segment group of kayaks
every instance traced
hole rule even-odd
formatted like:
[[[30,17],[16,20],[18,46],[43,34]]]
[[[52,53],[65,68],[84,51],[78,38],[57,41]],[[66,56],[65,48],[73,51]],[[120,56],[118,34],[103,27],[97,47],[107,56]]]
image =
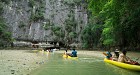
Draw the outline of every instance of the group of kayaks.
[[[104,58],[104,62],[115,65],[116,66],[126,69],[136,71],[140,71],[140,65],[134,65],[120,62],[107,59],[108,58]],[[77,59],[79,57],[72,57],[68,55],[64,54],[63,53],[63,58]]]
[[[136,71],[140,71],[140,65],[134,65],[120,62],[107,59],[108,58],[104,58],[104,62],[106,62],[110,64],[112,64],[119,67],[130,70]]]
[[[111,60],[110,60],[106,58],[104,58],[104,62],[115,65],[116,66],[126,69],[136,71],[140,71],[140,65],[135,65],[124,63]],[[64,54],[63,53],[63,58],[77,59],[79,57],[72,57],[68,55]]]
[[[126,69],[136,71],[140,71],[140,65],[134,65],[120,62],[107,59],[108,58],[104,58],[104,62],[115,65],[116,66]],[[72,57],[69,55],[63,54],[62,56],[63,58],[74,59],[78,59],[78,57]]]
[[[78,57],[73,57],[69,55],[63,54],[63,56],[62,54],[63,58],[74,59],[78,59]],[[34,52],[41,52],[45,53],[49,53],[51,52],[39,50],[31,50]]]
[[[104,58],[104,62],[115,65],[116,66],[126,69],[136,71],[140,71],[140,65],[135,65],[124,63],[111,60],[110,60],[106,58]],[[68,55],[64,54],[63,53],[63,58],[77,59],[79,57],[72,57]]]

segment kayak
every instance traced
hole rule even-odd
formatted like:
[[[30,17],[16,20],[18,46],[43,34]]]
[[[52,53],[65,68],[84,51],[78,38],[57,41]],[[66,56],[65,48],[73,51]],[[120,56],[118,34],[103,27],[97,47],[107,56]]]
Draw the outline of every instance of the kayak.
[[[124,63],[111,60],[104,58],[104,62],[106,62],[117,66],[125,69],[136,71],[140,71],[140,66],[139,65],[135,65]]]
[[[79,57],[72,57],[68,55],[64,54],[63,53],[63,58],[68,58],[73,59],[77,59]]]

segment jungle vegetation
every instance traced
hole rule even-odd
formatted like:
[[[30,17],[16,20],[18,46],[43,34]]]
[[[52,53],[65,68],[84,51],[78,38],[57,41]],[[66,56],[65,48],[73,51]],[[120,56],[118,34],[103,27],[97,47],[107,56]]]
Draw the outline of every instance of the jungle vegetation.
[[[91,14],[91,17],[89,17],[89,21],[87,26],[83,32],[83,34],[82,38],[84,43],[84,47],[95,47],[93,46],[100,47],[104,47],[109,48],[114,47],[125,48],[133,50],[136,49],[140,49],[140,20],[139,22],[140,17],[139,12],[140,14],[140,1],[138,0],[86,0],[88,3],[88,8],[87,8]],[[85,39],[89,38],[88,39],[88,40]]]

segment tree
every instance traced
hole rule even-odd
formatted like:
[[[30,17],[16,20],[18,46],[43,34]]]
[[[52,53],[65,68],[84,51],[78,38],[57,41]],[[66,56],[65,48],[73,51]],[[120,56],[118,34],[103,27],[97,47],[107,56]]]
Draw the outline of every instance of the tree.
[[[83,31],[82,33],[81,40],[82,38],[83,48],[93,48],[99,46],[100,44],[101,35],[103,27],[103,23],[101,17],[97,16],[93,16],[95,17],[91,16],[89,19],[89,21],[87,25]]]
[[[140,16],[138,16],[138,13],[140,13],[140,1],[136,0],[126,0],[128,1],[120,0],[87,0],[89,4],[88,8],[91,12],[92,11],[93,16],[102,16],[104,19],[104,26],[101,38],[102,40],[104,45],[108,46],[112,46],[129,47],[138,47],[140,43],[139,44],[140,39],[137,37],[140,37],[139,32],[140,34],[140,22],[137,20],[140,19]]]

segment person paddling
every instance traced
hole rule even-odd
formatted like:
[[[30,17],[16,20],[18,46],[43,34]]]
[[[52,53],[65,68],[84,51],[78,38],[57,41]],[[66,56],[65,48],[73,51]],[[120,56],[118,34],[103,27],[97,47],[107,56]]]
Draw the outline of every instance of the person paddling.
[[[140,65],[138,62],[132,60],[128,57],[126,55],[127,51],[125,50],[124,49],[120,55],[119,54],[118,62],[121,62],[131,64],[136,65]]]
[[[74,48],[71,54],[72,57],[77,57],[77,52]]]
[[[112,60],[112,55],[110,51],[106,52],[107,53],[103,52],[103,53],[106,57],[107,59]]]
[[[117,61],[119,56],[119,51],[120,50],[116,49],[113,54],[112,56],[112,60]]]
[[[66,49],[64,53],[64,55],[68,56],[67,57],[72,55],[69,53],[68,54],[68,49]]]

